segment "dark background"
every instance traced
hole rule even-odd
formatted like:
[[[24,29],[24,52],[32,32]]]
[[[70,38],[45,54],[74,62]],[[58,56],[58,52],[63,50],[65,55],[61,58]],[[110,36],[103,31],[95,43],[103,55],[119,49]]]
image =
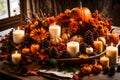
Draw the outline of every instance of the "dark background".
[[[114,26],[120,26],[120,0],[40,0],[40,7],[42,8],[43,12],[50,13],[51,15],[55,14],[54,15],[60,14],[59,13],[64,11],[64,10],[68,8],[69,9],[71,9],[75,7],[79,7],[80,5],[80,1],[82,1],[83,5],[83,7],[88,7],[91,11],[92,12],[96,11],[94,10],[99,10],[100,13],[103,13],[107,16],[109,16],[109,18],[112,18],[112,22]]]
[[[83,0],[82,3],[83,1],[83,5],[89,7],[92,12],[94,12],[97,8],[99,11],[100,12],[105,14],[105,15],[110,17],[111,19],[112,17],[112,21],[113,25],[118,26],[120,26],[120,0]]]

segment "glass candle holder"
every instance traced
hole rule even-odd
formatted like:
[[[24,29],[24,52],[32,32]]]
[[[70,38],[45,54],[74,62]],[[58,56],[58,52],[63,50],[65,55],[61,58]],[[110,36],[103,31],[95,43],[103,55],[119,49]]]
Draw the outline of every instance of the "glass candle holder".
[[[12,56],[11,54],[13,64],[19,64],[19,63],[21,60],[21,53],[16,50],[16,51],[12,53]]]
[[[17,44],[18,44],[24,41],[24,39],[25,31],[21,29],[19,27],[13,31],[13,42]]]

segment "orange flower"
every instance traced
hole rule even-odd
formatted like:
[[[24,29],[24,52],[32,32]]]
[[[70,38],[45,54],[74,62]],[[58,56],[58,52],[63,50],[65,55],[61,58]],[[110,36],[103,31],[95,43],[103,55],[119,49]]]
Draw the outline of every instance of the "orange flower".
[[[56,20],[57,24],[61,25],[61,27],[68,27],[68,26],[70,22],[69,16],[67,14],[61,13],[56,17]]]
[[[70,9],[67,9],[63,12],[67,15],[69,15],[71,11]]]
[[[30,36],[31,38],[38,42],[39,42],[45,39],[46,38],[48,38],[49,34],[47,31],[42,28],[40,29],[35,29],[31,31]]]
[[[73,19],[69,25],[70,30],[75,33],[79,28],[78,26],[78,22],[74,20]]]
[[[48,17],[46,20],[48,24],[54,24],[55,23],[55,19],[52,15],[52,17]]]

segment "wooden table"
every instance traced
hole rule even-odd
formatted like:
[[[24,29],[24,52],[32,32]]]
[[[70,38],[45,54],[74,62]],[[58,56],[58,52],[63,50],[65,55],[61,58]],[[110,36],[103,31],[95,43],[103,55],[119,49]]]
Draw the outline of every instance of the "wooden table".
[[[7,65],[6,67],[5,61],[0,61],[0,79],[3,80],[60,80],[60,79],[61,78],[59,78],[52,76],[47,75],[37,76],[20,76],[6,72],[5,69],[9,67]],[[81,80],[120,80],[120,76],[119,78],[120,74],[120,73],[116,72],[114,76],[112,77],[110,77],[107,75],[102,74],[102,71],[101,73],[92,77],[88,76],[86,76]],[[61,79],[61,80],[74,80],[72,79]]]
[[[19,76],[15,74],[8,73],[8,72],[4,70],[10,66],[7,66],[5,63],[5,61],[0,61],[0,80],[58,80],[59,79],[60,80],[60,78],[59,78],[52,76],[47,75],[35,76]],[[104,75],[101,73],[92,77],[88,76],[85,77],[81,80],[120,80],[120,76],[119,78],[120,74],[120,73],[116,72],[116,74],[112,77],[108,77],[108,75]],[[1,32],[0,31],[0,35],[4,36],[4,35],[10,31],[10,28],[9,30]],[[116,29],[114,31],[120,34],[120,28],[118,27],[113,27]],[[74,79],[70,79],[68,80],[72,80]],[[62,78],[61,80],[63,80]],[[66,78],[65,80],[67,80]]]

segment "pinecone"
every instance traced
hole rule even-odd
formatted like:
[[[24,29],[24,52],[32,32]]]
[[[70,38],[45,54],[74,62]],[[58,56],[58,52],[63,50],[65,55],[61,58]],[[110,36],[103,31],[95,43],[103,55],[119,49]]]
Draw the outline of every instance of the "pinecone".
[[[65,50],[61,52],[61,58],[69,58],[70,56],[70,54]]]
[[[86,48],[90,45],[88,45],[85,43],[81,43],[80,46],[80,51],[82,54],[86,53]]]
[[[52,58],[59,58],[61,56],[56,47],[51,47],[49,51],[49,57]]]
[[[50,40],[49,42],[46,38],[41,44],[42,44],[42,48],[48,48],[50,45]]]
[[[93,33],[89,30],[87,31],[86,31],[84,36],[84,40],[88,45],[92,45],[94,40]]]

